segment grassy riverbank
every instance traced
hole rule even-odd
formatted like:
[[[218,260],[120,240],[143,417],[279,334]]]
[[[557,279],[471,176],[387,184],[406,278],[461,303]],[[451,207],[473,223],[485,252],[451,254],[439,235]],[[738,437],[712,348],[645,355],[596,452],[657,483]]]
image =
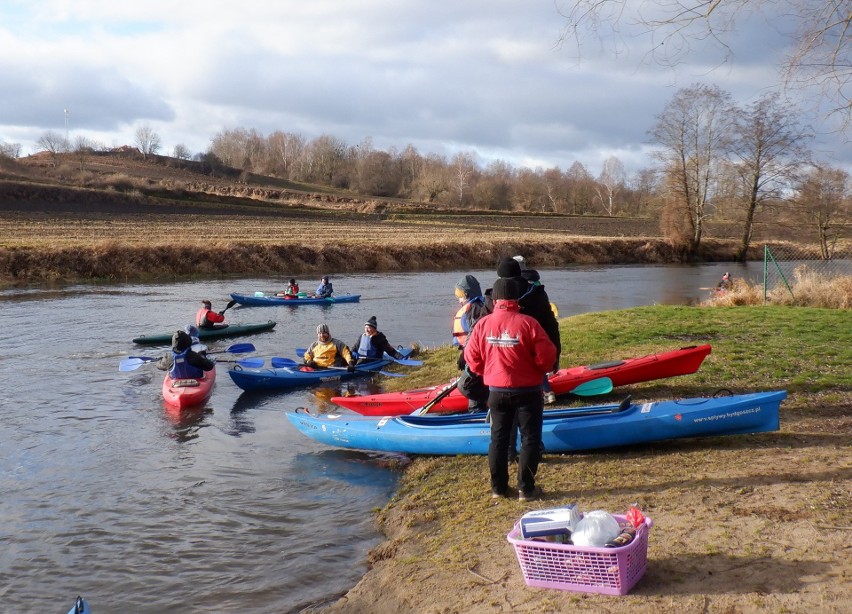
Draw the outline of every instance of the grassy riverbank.
[[[447,613],[600,611],[661,612],[842,612],[852,597],[852,563],[848,562],[852,511],[852,368],[852,333],[848,311],[789,307],[676,307],[658,306],[576,316],[562,320],[563,366],[636,356],[698,343],[712,343],[713,351],[697,374],[617,389],[602,401],[617,401],[630,392],[636,401],[709,395],[722,388],[738,392],[786,389],[790,396],[781,406],[781,430],[775,433],[678,441],[570,455],[546,455],[538,477],[548,497],[535,503],[491,499],[484,457],[416,458],[406,470],[399,492],[378,516],[388,540],[370,554],[371,572],[339,602],[309,609],[333,612],[404,611]],[[576,501],[581,509],[620,512],[635,502],[653,519],[647,574],[627,597],[609,597],[526,587],[506,534],[523,512]],[[398,388],[449,380],[455,372],[454,351],[444,347],[428,355],[427,364],[403,381],[387,382]]]

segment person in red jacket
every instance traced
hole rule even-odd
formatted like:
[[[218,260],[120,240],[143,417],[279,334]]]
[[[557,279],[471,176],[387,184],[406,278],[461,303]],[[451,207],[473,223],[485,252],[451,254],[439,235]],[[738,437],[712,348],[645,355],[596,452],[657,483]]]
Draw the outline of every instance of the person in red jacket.
[[[545,331],[534,318],[520,313],[518,300],[526,288],[526,282],[518,278],[501,278],[496,281],[492,290],[494,312],[480,319],[469,338],[464,351],[465,361],[472,372],[482,376],[485,384],[489,389],[488,404],[491,414],[491,437],[488,456],[492,497],[508,496],[508,444],[516,415],[521,433],[521,449],[519,458],[517,479],[519,500],[524,501],[542,497],[542,491],[535,482],[542,449],[543,404],[542,385],[544,376],[554,365],[557,350]]]
[[[225,319],[223,310],[217,313],[212,310],[212,304],[210,300],[202,300],[202,309],[199,309],[196,315],[196,326],[200,329],[209,329],[216,328],[215,324],[223,323]]]

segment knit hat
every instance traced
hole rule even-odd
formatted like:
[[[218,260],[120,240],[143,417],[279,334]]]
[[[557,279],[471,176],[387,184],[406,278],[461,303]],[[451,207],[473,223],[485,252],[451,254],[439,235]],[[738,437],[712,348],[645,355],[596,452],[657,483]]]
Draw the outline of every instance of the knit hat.
[[[521,268],[519,263],[511,257],[504,257],[499,263],[497,269],[497,275],[502,278],[520,277],[521,273]]]
[[[184,330],[178,330],[173,334],[172,341],[172,349],[177,352],[181,352],[192,346],[192,341],[189,335]]]
[[[517,262],[518,262],[522,270],[526,270],[526,266],[524,257],[520,255],[517,255],[512,258]]]
[[[536,270],[532,269],[524,269],[521,274],[524,279],[531,283],[540,282],[540,274]]]
[[[492,300],[518,300],[523,293],[522,281],[515,278],[500,278],[494,282],[492,292]]]
[[[375,329],[377,329],[377,320],[376,316],[372,316],[366,321],[365,326],[369,326]]]
[[[471,299],[482,295],[481,287],[475,276],[468,274],[457,282],[455,293],[458,298],[462,298]]]
[[[323,323],[317,326],[316,331],[317,335],[319,335],[323,333],[330,334],[329,326],[327,324]]]

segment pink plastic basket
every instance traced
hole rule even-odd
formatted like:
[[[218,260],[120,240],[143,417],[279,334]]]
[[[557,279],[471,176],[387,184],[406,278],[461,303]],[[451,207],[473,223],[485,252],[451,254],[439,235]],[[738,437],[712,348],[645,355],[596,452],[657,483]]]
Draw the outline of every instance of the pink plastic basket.
[[[652,520],[646,517],[645,522],[637,530],[637,535],[631,543],[619,548],[585,547],[522,539],[520,532],[520,526],[517,522],[506,538],[514,547],[526,584],[532,586],[582,592],[591,592],[613,595],[625,595],[639,580],[646,570],[649,533]],[[626,524],[626,517],[622,515],[613,515],[620,525]]]

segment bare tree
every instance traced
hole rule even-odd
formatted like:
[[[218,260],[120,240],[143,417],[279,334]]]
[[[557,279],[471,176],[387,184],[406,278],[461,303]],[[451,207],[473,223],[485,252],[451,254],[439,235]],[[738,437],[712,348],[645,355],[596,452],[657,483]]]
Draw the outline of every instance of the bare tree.
[[[160,137],[148,124],[137,127],[135,134],[135,142],[145,159],[150,155],[156,155],[161,147],[161,141]]]
[[[74,157],[76,158],[79,163],[81,173],[85,171],[85,167],[88,157],[93,153],[95,146],[92,141],[83,136],[78,136],[75,140],[73,148]]]
[[[460,152],[454,156],[452,162],[453,176],[454,178],[453,183],[457,196],[457,205],[462,206],[464,204],[469,181],[476,169],[475,154],[468,152]]]
[[[801,212],[815,224],[817,229],[822,259],[831,259],[835,246],[843,231],[852,224],[852,198],[849,174],[840,169],[817,165],[804,179],[799,186],[796,200]]]
[[[728,42],[737,29],[738,22],[756,14],[764,16],[767,29],[777,30],[779,18],[792,19],[797,31],[790,34],[794,50],[780,68],[780,76],[786,84],[819,90],[831,107],[830,113],[841,114],[845,126],[852,120],[852,64],[849,59],[852,40],[852,11],[847,0],[656,0],[652,2],[632,2],[628,0],[568,0],[563,16],[566,22],[560,41],[574,40],[579,50],[586,33],[602,39],[603,30],[609,28],[615,35],[613,46],[620,45],[621,29],[637,25],[648,38],[648,56],[667,67],[679,64],[691,53],[695,41],[713,41],[722,52],[720,63],[730,60],[732,55]],[[634,37],[638,33],[631,29],[629,36]]]
[[[542,177],[546,195],[551,211],[556,212],[566,212],[568,204],[568,181],[564,174],[556,167],[545,170]]]
[[[449,169],[445,159],[437,154],[429,154],[423,160],[418,174],[413,185],[413,194],[417,199],[431,203],[439,202],[450,189]]]
[[[182,144],[176,144],[173,149],[173,157],[179,160],[189,160],[193,157],[188,147],[181,143]]]
[[[21,147],[21,143],[12,143],[0,142],[0,156],[16,159],[20,157]]]
[[[709,215],[708,203],[711,197],[710,190],[714,180],[714,172],[730,148],[733,134],[733,107],[729,94],[714,86],[697,84],[677,92],[661,114],[657,116],[657,122],[650,133],[663,148],[656,155],[663,162],[663,171],[671,176],[665,184],[670,193],[667,201],[675,212],[688,216],[687,222],[690,232],[688,250],[694,254],[700,244],[705,220]]]
[[[356,166],[357,189],[362,193],[374,196],[396,196],[401,182],[401,174],[400,167],[396,160],[387,152],[372,150],[358,160]]]
[[[738,112],[734,156],[738,161],[734,166],[740,181],[740,204],[744,214],[742,239],[737,258],[745,262],[752,236],[755,215],[764,203],[780,200],[795,179],[799,170],[808,162],[810,157],[805,144],[812,136],[798,125],[796,109],[779,101],[779,96],[775,93],[766,95],[747,108]]]
[[[566,172],[568,201],[569,201],[571,208],[570,214],[582,214],[592,211],[594,195],[594,179],[582,163],[576,160]]]
[[[487,168],[480,176],[473,191],[472,200],[475,207],[480,209],[501,210],[510,210],[512,206],[512,199],[513,191],[512,187],[514,172],[512,168],[506,161],[496,160],[489,164]]]
[[[291,178],[292,169],[296,161],[301,156],[305,146],[306,141],[304,137],[300,135],[275,131],[267,137],[267,145],[272,162],[271,172],[275,175],[287,179]]]
[[[601,174],[596,185],[596,189],[599,201],[600,201],[608,216],[613,217],[614,202],[615,196],[624,186],[626,175],[623,164],[617,156],[611,156],[605,160]]]
[[[524,211],[544,211],[550,205],[550,199],[548,198],[546,182],[542,171],[526,168],[522,168],[517,171],[513,191],[513,201],[516,209]]]
[[[38,139],[37,144],[44,150],[50,152],[52,160],[52,164],[54,168],[58,166],[58,161],[60,154],[66,153],[69,149],[69,144],[66,138],[62,135],[53,131],[47,131]]]

